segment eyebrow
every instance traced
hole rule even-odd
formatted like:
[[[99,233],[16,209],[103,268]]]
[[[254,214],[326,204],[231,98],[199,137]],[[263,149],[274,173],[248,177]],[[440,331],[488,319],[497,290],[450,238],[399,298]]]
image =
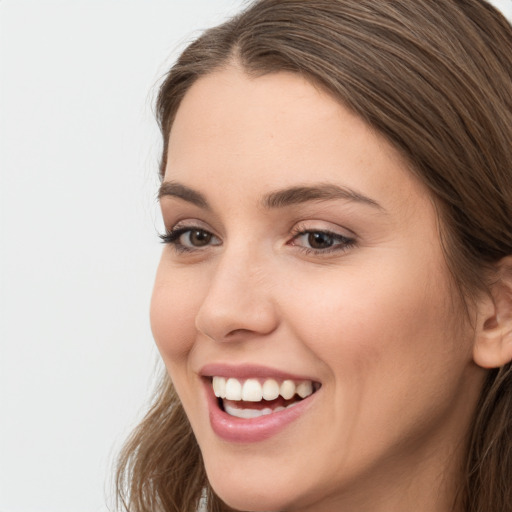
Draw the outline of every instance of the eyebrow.
[[[374,200],[360,193],[349,188],[331,184],[320,183],[319,184],[304,186],[297,186],[275,191],[264,196],[261,202],[262,206],[266,209],[277,209],[300,204],[312,201],[346,200],[364,204],[383,211],[384,209],[381,205]],[[166,181],[161,184],[158,194],[158,199],[167,196],[175,197],[205,209],[211,209],[204,195],[197,191],[175,181]]]
[[[337,200],[341,199],[365,204],[383,211],[382,206],[372,199],[364,195],[349,188],[331,184],[318,184],[311,186],[301,186],[293,187],[273,192],[263,198],[263,206],[271,209],[284,207],[303,203],[311,201],[322,201]]]
[[[178,198],[204,209],[210,209],[210,208],[206,199],[201,193],[177,182],[171,181],[166,181],[161,184],[158,193],[159,201],[162,197],[169,196]]]

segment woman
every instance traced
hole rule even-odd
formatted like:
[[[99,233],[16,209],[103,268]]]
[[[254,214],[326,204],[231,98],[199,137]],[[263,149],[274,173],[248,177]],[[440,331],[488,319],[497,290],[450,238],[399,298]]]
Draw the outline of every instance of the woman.
[[[130,511],[194,511],[205,494],[209,511],[240,510],[361,511],[512,511],[512,69],[512,29],[503,17],[483,0],[260,0],[229,22],[206,32],[183,52],[161,87],[157,109],[164,142],[159,195],[166,231],[151,307],[152,330],[167,370],[154,404],[125,449],[119,470],[120,495]]]

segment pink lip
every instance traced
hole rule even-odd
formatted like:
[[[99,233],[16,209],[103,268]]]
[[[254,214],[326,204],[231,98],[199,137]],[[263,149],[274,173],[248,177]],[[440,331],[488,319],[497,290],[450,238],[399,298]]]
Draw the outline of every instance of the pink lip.
[[[200,375],[206,377],[218,376],[227,378],[232,377],[239,379],[258,378],[266,379],[267,378],[273,378],[279,380],[286,380],[303,381],[307,380],[316,381],[314,378],[307,376],[300,376],[274,369],[257,365],[239,365],[235,366],[224,364],[208,364],[201,368],[199,372]]]
[[[231,416],[221,409],[217,398],[214,394],[210,379],[203,379],[204,386],[209,412],[209,417],[211,426],[216,435],[227,441],[237,443],[251,443],[263,441],[277,434],[293,422],[305,414],[314,401],[316,393],[299,402],[294,406],[278,412],[256,418],[248,419],[239,418]],[[208,377],[213,375],[239,378],[239,379],[252,377],[259,378],[272,378],[298,380],[313,380],[306,377],[300,377],[266,368],[254,366],[230,367],[223,365],[208,365],[202,369],[201,374]]]

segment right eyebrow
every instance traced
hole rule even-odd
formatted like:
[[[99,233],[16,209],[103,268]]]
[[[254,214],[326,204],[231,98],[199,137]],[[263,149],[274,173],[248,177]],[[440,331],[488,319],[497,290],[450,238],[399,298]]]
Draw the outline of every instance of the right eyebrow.
[[[162,197],[169,196],[178,198],[202,208],[210,210],[210,207],[205,197],[200,193],[186,186],[176,182],[170,181],[166,181],[161,184],[158,193],[159,201]]]

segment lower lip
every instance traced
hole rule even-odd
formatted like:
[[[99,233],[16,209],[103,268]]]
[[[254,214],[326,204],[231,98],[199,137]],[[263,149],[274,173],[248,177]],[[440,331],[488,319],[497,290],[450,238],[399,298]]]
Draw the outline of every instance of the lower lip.
[[[251,443],[263,441],[272,437],[277,434],[305,413],[312,403],[316,394],[311,395],[307,398],[302,400],[292,407],[289,407],[281,411],[250,419],[245,419],[232,416],[228,414],[220,408],[217,397],[215,397],[210,380],[205,383],[209,412],[210,423],[215,434],[224,440],[236,443]]]

